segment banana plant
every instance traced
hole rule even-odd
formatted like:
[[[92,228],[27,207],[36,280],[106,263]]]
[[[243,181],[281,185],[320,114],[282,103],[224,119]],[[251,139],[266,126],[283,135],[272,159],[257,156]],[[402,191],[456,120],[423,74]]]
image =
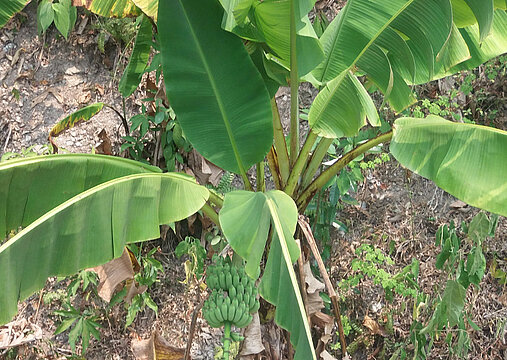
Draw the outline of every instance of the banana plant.
[[[0,324],[9,321],[16,312],[16,303],[42,287],[47,276],[64,275],[117,258],[126,242],[149,240],[158,236],[158,224],[178,221],[200,209],[219,226],[234,252],[246,262],[245,271],[254,281],[261,276],[259,294],[276,307],[275,321],[289,332],[295,359],[316,359],[304,305],[293,266],[300,254],[294,237],[299,212],[303,213],[312,197],[353,160],[375,146],[390,143],[390,151],[401,164],[438,184],[442,189],[472,205],[507,217],[507,167],[497,165],[507,163],[507,132],[482,126],[456,123],[434,116],[423,119],[401,117],[393,123],[393,129],[361,144],[318,173],[322,161],[333,139],[357,134],[368,123],[375,127],[381,125],[377,110],[359,75],[377,86],[387,103],[399,113],[417,100],[410,87],[472,68],[507,51],[507,14],[505,1],[441,0],[350,0],[319,38],[307,17],[315,0],[174,0],[158,2],[157,27],[167,97],[188,140],[207,160],[242,177],[244,190],[232,191],[223,198],[203,188],[192,179],[179,174],[161,173],[155,168],[120,159],[88,155],[60,155],[0,164],[0,235],[14,235],[0,247],[0,277],[8,279],[0,298]],[[300,148],[298,86],[307,80],[320,90],[308,114],[310,129]],[[291,86],[290,142],[286,143],[274,95],[280,85]],[[266,159],[277,190],[266,191],[264,169]],[[257,177],[254,185],[246,172],[255,165]],[[143,50],[148,26],[142,28]]]

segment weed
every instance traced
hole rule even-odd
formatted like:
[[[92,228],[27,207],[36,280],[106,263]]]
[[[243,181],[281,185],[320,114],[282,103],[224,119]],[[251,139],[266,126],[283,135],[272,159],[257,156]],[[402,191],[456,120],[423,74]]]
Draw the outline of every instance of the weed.
[[[141,271],[134,275],[134,280],[140,285],[149,288],[158,281],[158,275],[160,272],[164,272],[162,264],[153,256],[157,252],[158,248],[151,249],[146,255],[142,255],[142,245],[138,246],[135,244],[129,244],[129,248],[135,256],[138,262],[141,266]],[[146,290],[145,292],[135,295],[127,309],[127,315],[125,327],[128,327],[135,319],[138,313],[147,307],[153,310],[158,315],[158,307]],[[117,301],[118,297],[112,300]]]
[[[188,255],[189,259],[185,261],[185,268],[186,278],[182,283],[190,286],[193,282],[194,278],[197,283],[201,279],[204,272],[204,261],[206,258],[206,252],[205,248],[201,245],[199,240],[188,235],[183,242],[182,240],[178,245],[175,250],[175,255],[179,258],[184,255]]]
[[[55,311],[54,314],[61,317],[62,321],[55,331],[55,335],[59,334],[70,328],[70,331],[68,337],[69,343],[73,352],[76,353],[76,344],[81,338],[82,348],[82,354],[84,354],[89,345],[90,335],[92,335],[98,340],[100,340],[100,333],[98,329],[102,327],[98,322],[99,317],[95,311],[88,309],[80,311],[75,308],[68,302],[64,304],[64,310]]]
[[[405,267],[398,273],[393,275],[383,268],[394,265],[394,261],[387,255],[383,254],[381,250],[372,246],[373,245],[363,244],[355,250],[356,257],[351,264],[351,269],[357,273],[344,279],[338,284],[341,289],[346,290],[357,287],[365,278],[371,278],[374,284],[382,286],[385,292],[386,299],[392,301],[395,292],[404,297],[416,297],[419,287],[417,284],[417,280],[419,273],[419,262],[414,259],[413,262]]]

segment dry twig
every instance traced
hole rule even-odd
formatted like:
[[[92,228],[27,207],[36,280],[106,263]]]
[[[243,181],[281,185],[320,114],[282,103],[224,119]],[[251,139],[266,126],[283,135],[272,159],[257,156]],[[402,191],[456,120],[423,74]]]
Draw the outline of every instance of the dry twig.
[[[334,314],[338,325],[338,329],[340,340],[341,345],[344,355],[348,354],[346,350],[347,350],[345,337],[343,327],[341,320],[341,316],[338,302],[336,293],[333,287],[328,274],[326,270],[318,248],[314,238],[307,218],[303,215],[299,215],[298,223],[305,236],[315,258],[317,262],[320,273],[323,279],[327,289],[330,298],[333,305]]]

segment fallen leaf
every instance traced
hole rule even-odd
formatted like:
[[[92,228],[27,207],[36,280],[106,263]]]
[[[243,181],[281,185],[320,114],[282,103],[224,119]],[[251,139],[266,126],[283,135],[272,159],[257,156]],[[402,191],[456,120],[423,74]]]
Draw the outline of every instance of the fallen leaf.
[[[64,101],[63,97],[60,94],[55,88],[48,88],[43,92],[31,101],[31,108],[33,108],[39,104],[45,101],[47,97],[50,93],[55,97],[58,102],[62,104]]]
[[[32,100],[31,104],[31,108],[33,108],[44,101],[46,98],[48,94],[48,91],[46,90]]]
[[[331,355],[325,350],[320,354],[321,359],[324,360],[336,360],[336,358],[335,358]]]
[[[105,87],[97,83],[95,85],[95,91],[98,92],[99,95],[103,96],[105,92],[104,88]]]
[[[265,350],[265,348],[262,343],[262,338],[260,324],[260,320],[258,312],[253,315],[253,319],[246,329],[244,335],[245,338],[240,355],[240,360],[245,356],[258,354]]]
[[[91,92],[89,91],[85,91],[79,96],[78,101],[79,104],[84,104],[88,103],[91,99]]]
[[[47,89],[48,93],[51,93],[56,99],[60,104],[62,104],[64,103],[64,99],[63,98],[58,91],[54,88],[51,88]]]
[[[469,206],[466,203],[460,200],[453,201],[450,205],[451,208],[456,209],[465,208],[463,207]]]
[[[385,337],[387,336],[387,334],[383,327],[378,324],[379,323],[367,315],[365,315],[363,322],[363,326],[364,326],[370,330],[373,334],[378,335]]]
[[[19,59],[21,52],[23,52],[27,51],[23,48],[19,48],[15,53],[13,57],[12,58],[11,63],[11,67],[12,67],[16,64]]]
[[[183,360],[184,358],[185,350],[171,346],[163,337],[159,335],[157,331],[154,331],[149,339],[144,340],[140,339],[133,339],[131,346],[133,354],[137,360]]]
[[[148,287],[145,285],[138,286],[134,280],[132,279],[127,279],[126,281],[127,293],[125,297],[125,302],[129,304],[133,301],[132,300],[136,295],[144,293],[147,289]]]
[[[104,128],[99,132],[98,137],[101,141],[99,145],[96,146],[96,153],[99,154],[112,155],[112,146],[111,141]]]
[[[21,318],[21,319],[13,321],[0,327],[0,349],[6,349],[16,347],[37,340],[42,339],[43,335],[41,328],[35,324],[29,323],[25,318]]]

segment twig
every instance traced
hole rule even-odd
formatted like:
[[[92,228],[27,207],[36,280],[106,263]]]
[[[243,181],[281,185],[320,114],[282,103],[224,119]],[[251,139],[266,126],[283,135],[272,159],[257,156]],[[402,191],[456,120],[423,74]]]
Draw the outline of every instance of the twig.
[[[204,303],[205,299],[206,298],[202,298],[201,300],[195,308],[193,313],[190,327],[189,331],[189,335],[185,352],[184,358],[185,360],[189,360],[190,359],[190,355],[191,347],[196,325],[198,314]]]
[[[298,223],[305,236],[319,267],[319,270],[327,289],[327,291],[333,305],[334,314],[337,322],[341,346],[345,356],[347,354],[347,350],[345,337],[343,327],[341,320],[341,316],[336,293],[333,287],[328,274],[326,270],[318,248],[317,246],[307,219],[304,215],[299,215]]]
[[[3,148],[3,152],[5,153],[7,147],[9,142],[12,131],[12,128],[9,124],[8,128],[9,126],[9,131]]]
[[[35,325],[37,322],[38,315],[39,311],[42,301],[43,293],[44,293],[44,289],[45,288],[41,289],[39,298],[38,303],[37,309],[33,321]]]
[[[129,134],[129,129],[127,121],[125,117],[117,110],[112,106],[107,104],[104,104],[104,106],[111,109],[112,110],[121,118],[122,124],[124,128],[126,136],[130,135]]]

